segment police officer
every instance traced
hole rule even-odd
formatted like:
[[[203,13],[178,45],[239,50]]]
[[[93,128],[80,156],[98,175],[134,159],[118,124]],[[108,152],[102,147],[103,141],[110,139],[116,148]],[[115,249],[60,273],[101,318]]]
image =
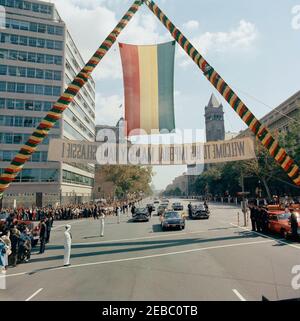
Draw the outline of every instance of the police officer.
[[[292,236],[293,239],[296,240],[298,239],[298,223],[297,216],[293,210],[290,217],[290,220]]]
[[[257,212],[256,205],[253,203],[249,203],[250,215],[251,222],[252,226],[252,231],[256,231],[257,229]]]
[[[260,207],[259,205],[256,209],[256,228],[257,232],[261,232],[262,230],[262,212]]]
[[[269,228],[269,218],[267,210],[267,209],[264,205],[261,210],[262,214],[262,229],[263,233],[268,234]]]
[[[192,206],[191,201],[188,205],[188,210],[189,218],[193,217],[192,216]]]

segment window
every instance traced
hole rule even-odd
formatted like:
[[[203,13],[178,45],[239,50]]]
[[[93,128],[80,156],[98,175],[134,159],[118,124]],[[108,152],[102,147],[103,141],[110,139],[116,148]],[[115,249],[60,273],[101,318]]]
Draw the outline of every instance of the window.
[[[19,116],[16,116],[15,119],[15,124],[13,124],[17,127],[22,127],[23,125],[23,117]]]
[[[6,75],[7,73],[7,66],[5,65],[0,65],[0,75]]]
[[[35,78],[35,69],[33,68],[28,68],[27,71],[27,77],[30,78]]]
[[[20,93],[25,93],[25,84],[21,83],[17,83],[17,92]]]

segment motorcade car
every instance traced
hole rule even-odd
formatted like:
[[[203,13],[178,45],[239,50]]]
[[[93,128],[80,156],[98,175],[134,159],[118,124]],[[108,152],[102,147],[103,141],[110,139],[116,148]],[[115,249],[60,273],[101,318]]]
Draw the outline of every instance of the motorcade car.
[[[194,219],[209,219],[210,213],[208,209],[206,208],[204,204],[197,204],[199,205],[194,205],[192,208],[191,218]]]
[[[174,202],[172,205],[173,210],[176,211],[182,211],[183,209],[183,205],[179,202]]]
[[[161,204],[158,206],[157,213],[158,215],[162,215],[164,213],[168,206],[168,204]]]
[[[136,208],[132,216],[133,221],[139,222],[142,221],[149,221],[150,217],[147,207],[143,207],[141,208]]]
[[[161,226],[163,231],[168,230],[166,229],[177,228],[183,230],[185,227],[185,219],[179,212],[175,211],[171,210],[173,211],[166,211],[161,217]]]

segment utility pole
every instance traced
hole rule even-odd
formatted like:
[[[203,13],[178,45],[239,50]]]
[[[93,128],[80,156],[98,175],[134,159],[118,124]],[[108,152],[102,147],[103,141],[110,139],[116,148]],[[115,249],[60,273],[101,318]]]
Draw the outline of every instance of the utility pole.
[[[244,226],[247,226],[246,207],[246,200],[245,195],[249,193],[247,193],[245,192],[244,179],[244,174],[242,169],[241,171],[241,180],[242,194],[241,192],[242,196],[242,210],[244,217]]]

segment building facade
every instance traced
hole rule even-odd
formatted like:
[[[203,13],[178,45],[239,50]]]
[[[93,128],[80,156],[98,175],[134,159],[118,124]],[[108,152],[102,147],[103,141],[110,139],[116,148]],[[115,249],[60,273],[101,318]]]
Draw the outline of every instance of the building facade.
[[[85,64],[65,24],[60,17],[53,3],[41,1],[0,0],[0,5],[4,6],[6,13],[5,29],[0,29],[0,172],[2,172],[29,137],[33,131],[71,81]],[[53,138],[61,138],[95,142],[95,84],[92,77],[77,96],[47,137],[25,165],[23,170],[5,193],[2,201],[4,206],[11,206],[16,199],[18,206],[29,206],[33,205],[42,206],[58,203],[81,202],[91,199],[94,176],[94,167],[88,164],[82,165],[47,161],[49,140]]]
[[[284,131],[288,131],[289,125],[300,117],[300,91],[298,91],[275,108],[270,112],[260,119],[260,122],[264,124],[272,131],[276,134]],[[245,130],[240,132],[238,137],[243,137],[253,135],[249,128]]]

